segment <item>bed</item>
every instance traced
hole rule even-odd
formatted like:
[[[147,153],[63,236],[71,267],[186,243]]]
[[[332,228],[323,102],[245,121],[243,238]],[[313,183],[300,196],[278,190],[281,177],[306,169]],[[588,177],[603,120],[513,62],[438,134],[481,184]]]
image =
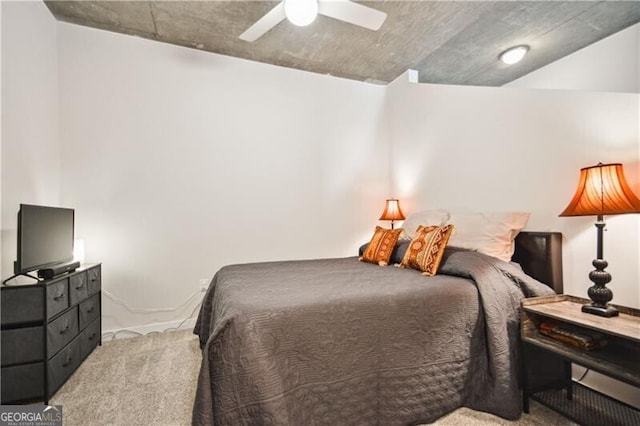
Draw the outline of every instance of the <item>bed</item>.
[[[303,425],[373,424],[394,425],[428,423],[462,406],[515,420],[522,413],[518,380],[518,332],[519,306],[521,298],[562,292],[561,239],[558,233],[521,232],[517,238],[513,264],[468,250],[446,249],[438,274],[428,278],[414,271],[359,262],[358,257],[262,263],[225,266],[216,274],[205,297],[195,328],[203,353],[193,412],[194,425],[240,425],[244,424]]]

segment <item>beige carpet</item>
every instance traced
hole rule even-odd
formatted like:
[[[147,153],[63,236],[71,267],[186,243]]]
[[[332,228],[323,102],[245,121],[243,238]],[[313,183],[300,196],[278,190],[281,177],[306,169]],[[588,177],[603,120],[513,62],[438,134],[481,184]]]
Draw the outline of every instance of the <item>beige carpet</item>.
[[[150,334],[143,337],[137,337],[104,342],[102,346],[96,349],[51,400],[50,404],[63,405],[64,426],[113,425],[133,426],[138,425],[190,425],[196,383],[201,357],[196,337],[189,330]],[[531,413],[514,422],[507,421],[493,415],[462,408],[436,421],[434,425],[524,425],[528,426],[572,425],[574,424],[533,401]]]

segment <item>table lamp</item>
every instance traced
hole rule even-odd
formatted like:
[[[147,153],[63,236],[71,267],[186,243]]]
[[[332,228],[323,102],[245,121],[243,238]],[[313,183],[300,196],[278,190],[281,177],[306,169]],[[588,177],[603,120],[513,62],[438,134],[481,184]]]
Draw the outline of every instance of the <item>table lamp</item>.
[[[405,217],[400,208],[399,204],[399,200],[392,198],[386,200],[385,208],[379,220],[391,220],[391,229],[394,229],[394,220],[404,220]]]
[[[590,280],[595,284],[588,289],[588,294],[593,303],[582,305],[582,311],[604,317],[618,316],[618,310],[607,304],[613,297],[613,292],[605,285],[611,281],[611,275],[605,270],[609,263],[603,259],[603,230],[605,226],[604,215],[636,213],[640,213],[640,201],[631,190],[624,177],[622,164],[617,163],[607,164],[598,163],[594,166],[582,168],[580,172],[580,178],[577,190],[569,204],[559,216],[584,216],[597,215],[597,220],[595,224],[597,231],[597,257],[592,263],[595,268],[589,275]]]

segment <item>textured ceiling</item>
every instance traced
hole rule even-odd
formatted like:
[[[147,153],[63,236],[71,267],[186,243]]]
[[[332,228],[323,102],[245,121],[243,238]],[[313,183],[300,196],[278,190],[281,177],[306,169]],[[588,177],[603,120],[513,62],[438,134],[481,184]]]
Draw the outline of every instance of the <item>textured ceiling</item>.
[[[364,1],[360,3],[387,13],[387,18],[379,31],[372,31],[320,15],[309,27],[297,27],[284,20],[252,44],[237,37],[279,2],[266,1],[45,1],[46,5],[59,20],[266,63],[358,80],[384,84],[393,80],[408,69],[418,69],[421,83],[499,86],[530,72],[640,21],[640,1],[390,1]],[[498,60],[498,55],[507,48],[521,44],[531,45],[531,51],[521,63],[509,67]]]

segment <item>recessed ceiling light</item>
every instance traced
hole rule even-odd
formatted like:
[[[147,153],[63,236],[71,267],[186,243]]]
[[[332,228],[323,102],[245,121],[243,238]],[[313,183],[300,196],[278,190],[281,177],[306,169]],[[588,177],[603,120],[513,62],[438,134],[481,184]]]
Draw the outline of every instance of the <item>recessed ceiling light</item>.
[[[516,46],[509,49],[503,52],[500,56],[500,60],[506,64],[514,64],[522,60],[528,51],[530,46],[524,45],[519,45],[521,46]]]

